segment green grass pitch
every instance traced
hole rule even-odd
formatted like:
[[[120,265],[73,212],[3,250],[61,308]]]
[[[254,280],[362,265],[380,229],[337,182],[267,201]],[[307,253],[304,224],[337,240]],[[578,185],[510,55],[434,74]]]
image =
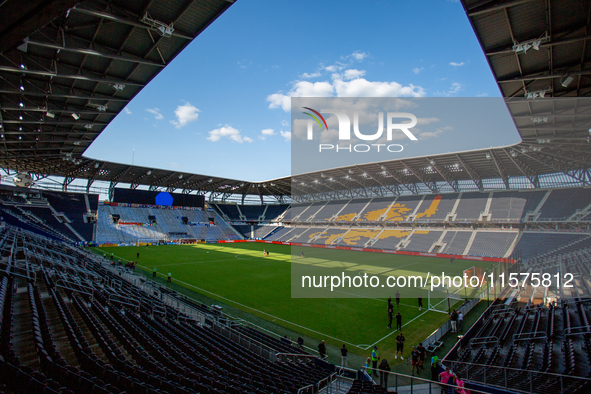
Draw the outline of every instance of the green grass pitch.
[[[132,260],[149,273],[156,266],[160,277],[171,271],[175,283],[258,317],[320,341],[324,339],[330,344],[340,348],[344,342],[352,352],[367,357],[372,346],[377,343],[383,357],[394,360],[396,330],[387,328],[387,300],[378,298],[291,298],[290,279],[291,256],[299,257],[302,250],[306,256],[300,261],[327,258],[366,265],[369,257],[373,266],[395,268],[389,275],[411,274],[424,275],[428,270],[435,271],[444,269],[447,275],[462,275],[464,270],[475,265],[488,268],[493,264],[456,259],[451,265],[449,259],[321,249],[258,243],[231,243],[227,244],[210,244],[137,247],[104,247],[96,250],[100,253],[112,253],[123,261]],[[408,299],[402,298],[400,306],[394,308],[394,314],[399,310],[403,318],[403,331],[406,337],[405,354],[410,353],[411,347],[427,337],[448,319],[448,314],[432,311],[419,311],[416,298]],[[270,251],[270,257],[263,257],[262,249]],[[305,343],[315,349],[317,343]],[[441,309],[448,309],[445,301]],[[394,300],[395,289],[391,289]],[[428,302],[424,296],[424,306]],[[398,273],[395,267],[401,267]],[[137,251],[141,257],[136,258]]]

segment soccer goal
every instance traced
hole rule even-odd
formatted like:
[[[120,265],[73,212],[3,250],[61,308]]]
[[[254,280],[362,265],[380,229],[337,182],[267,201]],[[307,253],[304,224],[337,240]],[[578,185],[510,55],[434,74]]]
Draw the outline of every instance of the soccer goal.
[[[135,243],[135,246],[144,246],[148,245],[157,244],[159,243],[159,239],[153,238],[138,238]]]
[[[428,292],[428,300],[427,302],[428,310],[448,314],[455,308],[456,304],[465,301],[464,297],[463,288],[448,287],[441,285],[443,286],[434,286],[432,290],[430,286],[427,290]]]

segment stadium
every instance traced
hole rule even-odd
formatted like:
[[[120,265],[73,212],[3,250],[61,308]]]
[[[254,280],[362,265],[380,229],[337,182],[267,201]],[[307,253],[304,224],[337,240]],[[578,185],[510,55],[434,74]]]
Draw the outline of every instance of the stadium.
[[[521,140],[511,145],[344,165],[261,181],[174,170],[89,158],[85,153],[144,88],[154,86],[161,71],[236,5],[233,0],[0,1],[0,166],[0,393],[306,393],[591,393],[591,177],[591,3],[577,0],[464,0],[460,2]],[[401,332],[405,337],[404,350],[397,351]]]

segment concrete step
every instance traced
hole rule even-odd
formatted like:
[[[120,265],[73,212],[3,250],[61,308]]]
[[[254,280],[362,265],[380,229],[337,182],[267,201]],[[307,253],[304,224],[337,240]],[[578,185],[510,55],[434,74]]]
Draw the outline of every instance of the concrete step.
[[[31,311],[28,294],[28,287],[22,286],[17,289],[13,304],[14,306],[14,328],[13,326],[15,352],[23,365],[30,366],[35,369],[39,369],[39,361],[36,351],[34,338],[33,336]]]
[[[56,349],[60,352],[61,356],[66,360],[67,364],[77,367],[80,367],[76,356],[71,346],[65,329],[59,316],[59,314],[50,296],[49,298],[42,299],[43,304],[47,317],[48,323]]]
[[[81,329],[84,336],[88,342],[96,356],[103,360],[105,363],[110,364],[109,360],[105,353],[102,350],[97,340],[92,333],[90,329],[86,324],[84,320],[81,315],[71,301],[65,299],[66,304],[72,314],[74,319]]]

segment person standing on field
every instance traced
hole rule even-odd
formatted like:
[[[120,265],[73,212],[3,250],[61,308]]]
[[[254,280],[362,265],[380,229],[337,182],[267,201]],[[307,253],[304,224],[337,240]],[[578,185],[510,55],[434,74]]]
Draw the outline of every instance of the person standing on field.
[[[342,367],[347,367],[348,365],[347,357],[348,351],[348,350],[345,345],[344,343],[341,349],[342,363]]]

